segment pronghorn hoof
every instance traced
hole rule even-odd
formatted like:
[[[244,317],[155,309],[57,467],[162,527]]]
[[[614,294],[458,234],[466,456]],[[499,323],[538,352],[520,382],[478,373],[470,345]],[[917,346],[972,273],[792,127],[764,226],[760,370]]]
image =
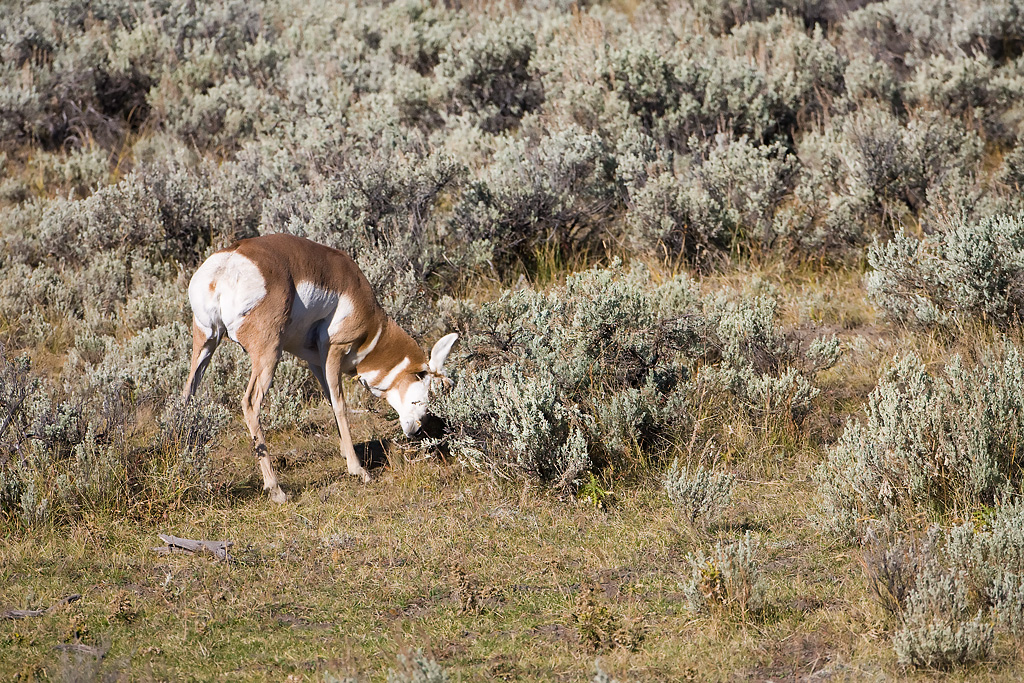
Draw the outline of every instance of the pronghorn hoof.
[[[275,487],[275,490],[268,490],[269,495],[271,500],[275,503],[280,504],[287,502],[288,496],[282,491],[280,487]]]

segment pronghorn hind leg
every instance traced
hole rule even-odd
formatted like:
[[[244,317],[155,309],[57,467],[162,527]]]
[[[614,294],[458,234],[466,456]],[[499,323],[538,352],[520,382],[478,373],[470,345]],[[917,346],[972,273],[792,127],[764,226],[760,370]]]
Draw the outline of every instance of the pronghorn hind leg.
[[[361,463],[355,452],[347,417],[347,408],[341,383],[341,361],[347,351],[344,347],[332,345],[328,349],[324,371],[330,394],[330,401],[334,410],[340,437],[341,452],[345,455],[349,474],[360,477],[365,484],[371,480],[369,473]]]
[[[215,332],[207,336],[193,319],[192,330],[193,341],[190,371],[182,392],[182,397],[187,400],[194,396],[211,359],[213,354],[220,342],[220,336]]]
[[[261,353],[250,351],[252,363],[252,374],[242,401],[243,416],[253,440],[254,454],[258,459],[264,482],[264,488],[275,503],[284,503],[288,498],[281,489],[272,465],[260,419],[260,410],[265,396],[270,387],[280,354],[278,349],[269,352]]]

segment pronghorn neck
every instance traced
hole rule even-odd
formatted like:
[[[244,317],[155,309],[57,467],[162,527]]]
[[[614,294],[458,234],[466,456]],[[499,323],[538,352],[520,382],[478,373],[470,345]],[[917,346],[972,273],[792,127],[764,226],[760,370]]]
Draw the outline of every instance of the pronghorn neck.
[[[384,324],[379,339],[372,349],[356,366],[356,375],[369,386],[380,391],[387,391],[392,387],[400,375],[405,372],[420,372],[427,369],[427,359],[422,350],[409,334],[389,317]]]

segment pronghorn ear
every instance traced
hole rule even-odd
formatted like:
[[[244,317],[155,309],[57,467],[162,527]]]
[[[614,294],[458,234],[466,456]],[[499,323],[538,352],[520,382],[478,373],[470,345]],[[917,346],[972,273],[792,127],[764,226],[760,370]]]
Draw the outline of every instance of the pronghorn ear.
[[[434,373],[442,373],[444,364],[455,342],[458,338],[458,333],[450,333],[436,342],[432,349],[429,364],[430,371]]]

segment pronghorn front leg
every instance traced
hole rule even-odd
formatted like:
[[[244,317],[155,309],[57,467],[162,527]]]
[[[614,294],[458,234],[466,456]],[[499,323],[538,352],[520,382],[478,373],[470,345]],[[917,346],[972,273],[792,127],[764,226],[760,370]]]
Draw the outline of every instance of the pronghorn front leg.
[[[243,416],[253,440],[254,455],[258,458],[265,489],[274,503],[286,503],[287,497],[280,487],[271,462],[259,416],[262,402],[271,384],[279,353],[258,354],[251,351],[252,373],[242,401]]]
[[[345,346],[331,345],[328,350],[325,366],[325,373],[330,395],[330,399],[335,415],[340,436],[341,453],[345,455],[349,474],[360,477],[364,483],[368,483],[371,479],[370,475],[360,462],[355,452],[347,418],[347,408],[341,383],[342,368],[342,360],[348,351]]]

